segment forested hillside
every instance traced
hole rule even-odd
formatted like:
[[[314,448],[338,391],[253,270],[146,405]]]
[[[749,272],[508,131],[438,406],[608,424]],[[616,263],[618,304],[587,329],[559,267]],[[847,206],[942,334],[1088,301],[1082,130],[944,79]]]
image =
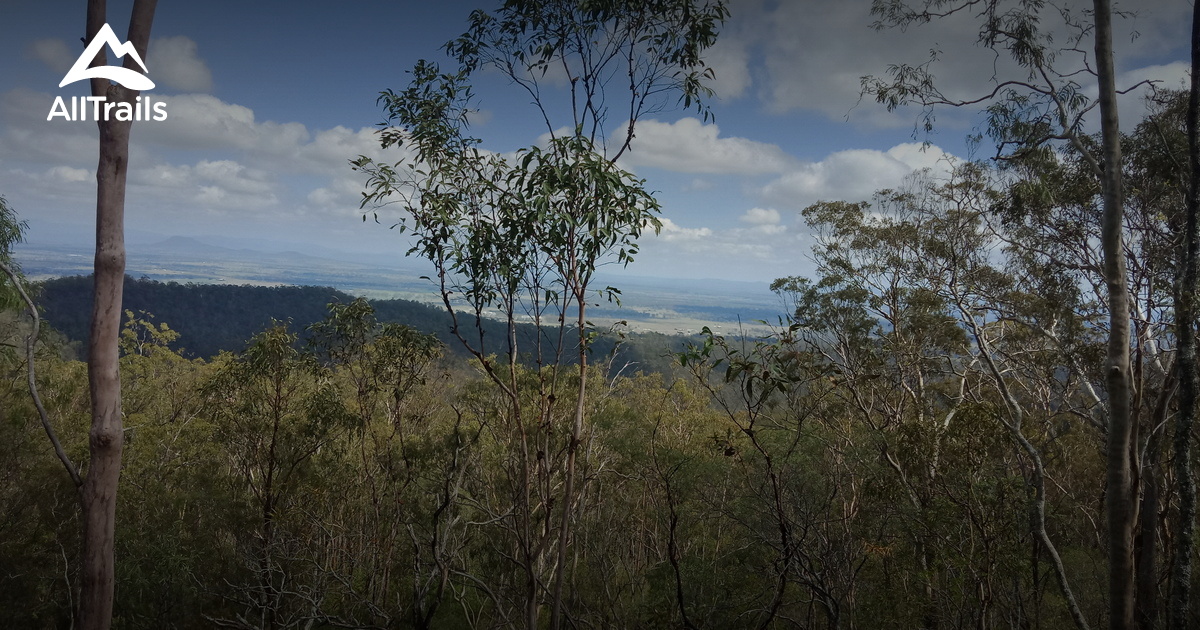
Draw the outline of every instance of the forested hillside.
[[[173,346],[191,357],[209,358],[221,351],[239,351],[249,338],[277,321],[288,324],[294,332],[302,331],[305,326],[324,317],[329,303],[347,304],[355,300],[353,296],[329,287],[204,285],[164,282],[126,277],[123,304],[125,310],[152,315],[156,321],[167,323],[180,335]],[[86,341],[92,305],[92,277],[76,276],[48,280],[41,285],[37,299],[47,323],[73,340]],[[374,302],[383,319],[403,323],[449,340],[449,321],[443,310],[403,299]]]
[[[354,301],[354,296],[329,287],[297,286],[246,286],[203,284],[183,284],[125,277],[124,310],[169,326],[178,336],[171,341],[170,347],[191,358],[210,358],[222,351],[242,351],[251,337],[276,322],[282,323],[302,341],[309,337],[305,327],[324,318],[330,304],[348,304]],[[85,348],[91,311],[92,285],[90,277],[77,276],[47,280],[40,285],[36,298],[47,324]],[[651,333],[631,334],[616,332],[598,336],[591,352],[602,359],[616,352],[618,369],[629,363],[644,371],[664,371],[672,361],[665,355],[682,348],[683,338]],[[402,324],[437,337],[451,353],[465,357],[465,351],[452,333],[451,319],[444,310],[409,300],[370,300],[379,321]],[[485,318],[482,322],[485,335],[501,340],[506,336],[505,325],[500,321]],[[538,333],[532,326],[517,324],[519,338],[529,340]],[[569,357],[575,352],[572,347],[565,350]]]

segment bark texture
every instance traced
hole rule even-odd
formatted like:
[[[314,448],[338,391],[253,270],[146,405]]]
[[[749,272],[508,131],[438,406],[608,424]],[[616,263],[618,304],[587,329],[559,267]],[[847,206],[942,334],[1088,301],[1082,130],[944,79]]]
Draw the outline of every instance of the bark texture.
[[[1183,236],[1179,249],[1180,267],[1175,302],[1180,387],[1179,406],[1173,438],[1175,469],[1179,491],[1179,509],[1168,613],[1168,626],[1173,630],[1185,630],[1190,627],[1190,601],[1196,513],[1196,492],[1191,460],[1191,433],[1196,411],[1197,377],[1195,335],[1198,241],[1200,237],[1198,218],[1200,211],[1200,76],[1200,12],[1194,9],[1191,39],[1191,77],[1187,116],[1187,127],[1189,158],[1189,188],[1186,200]]]
[[[1136,468],[1134,425],[1131,410],[1130,331],[1129,316],[1130,312],[1123,241],[1123,200],[1122,163],[1114,71],[1110,0],[1094,0],[1095,18],[1095,52],[1101,114],[1103,186],[1102,248],[1110,318],[1110,330],[1107,348],[1106,377],[1109,399],[1108,437],[1106,458],[1107,480],[1106,501],[1109,566],[1109,628],[1124,630],[1135,628],[1134,530],[1137,519],[1137,500],[1133,472]]]
[[[99,133],[99,160],[97,169],[96,244],[94,268],[94,299],[88,348],[88,366],[92,411],[89,439],[90,462],[81,492],[81,506],[83,526],[78,625],[84,630],[107,630],[111,625],[115,585],[115,562],[114,555],[116,496],[121,467],[123,436],[118,351],[125,258],[123,219],[131,121],[101,120],[97,122]],[[127,37],[144,61],[157,0],[135,0]],[[134,102],[138,93],[104,79],[91,79],[92,95],[105,97],[108,102]],[[86,41],[91,41],[106,22],[106,4],[104,0],[88,0]],[[101,49],[92,65],[105,65],[107,54]],[[124,66],[134,70],[138,69],[131,56],[126,56]]]

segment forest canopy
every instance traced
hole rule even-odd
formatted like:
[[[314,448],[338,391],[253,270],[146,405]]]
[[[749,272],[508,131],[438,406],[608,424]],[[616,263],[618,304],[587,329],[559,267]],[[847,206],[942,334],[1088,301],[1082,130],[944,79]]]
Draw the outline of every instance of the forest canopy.
[[[707,328],[691,339],[609,334],[588,318],[622,295],[595,272],[640,258],[642,238],[672,227],[648,183],[624,163],[644,116],[680,106],[708,120],[715,76],[706,56],[730,10],[721,0],[508,0],[470,15],[466,32],[443,47],[447,62],[417,61],[403,86],[381,91],[380,152],[349,160],[362,185],[362,219],[393,215],[413,254],[430,263],[437,307],[396,300],[370,301],[327,288],[182,285],[124,278],[123,206],[129,125],[101,123],[96,274],[29,285],[11,255],[26,226],[0,197],[0,565],[0,624],[24,628],[630,628],[1186,628],[1200,625],[1195,587],[1196,297],[1200,247],[1200,76],[1185,93],[1152,86],[1143,120],[1120,133],[1109,1],[1082,16],[1037,2],[942,0],[873,2],[877,28],[906,28],[967,13],[980,21],[978,45],[1010,58],[1027,77],[1000,82],[978,101],[947,96],[929,65],[891,64],[884,78],[863,77],[863,92],[890,110],[916,105],[919,128],[932,132],[935,109],[984,104],[992,160],[951,160],[860,199],[821,199],[801,211],[813,272],[782,271],[771,287],[786,306],[762,335],[724,335]],[[533,144],[505,153],[487,150],[473,130],[476,84],[499,76],[521,95],[546,134]],[[137,0],[130,29],[145,50],[155,3]],[[92,89],[130,101],[134,92],[97,80]],[[1193,68],[1200,74],[1200,16],[1195,14]],[[1062,19],[1066,40],[1044,26],[1047,15]],[[92,2],[89,32],[103,19],[103,4]]]

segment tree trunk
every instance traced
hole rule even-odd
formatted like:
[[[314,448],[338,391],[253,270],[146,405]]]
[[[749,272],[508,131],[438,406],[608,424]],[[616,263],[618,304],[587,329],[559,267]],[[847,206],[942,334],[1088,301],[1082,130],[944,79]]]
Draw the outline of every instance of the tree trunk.
[[[1135,460],[1131,398],[1129,304],[1123,243],[1123,191],[1120,141],[1113,56],[1110,0],[1094,0],[1095,18],[1095,52],[1101,114],[1103,186],[1102,252],[1110,318],[1106,370],[1110,414],[1108,422],[1107,458],[1107,530],[1108,536],[1110,629],[1128,630],[1134,628],[1135,589],[1133,550],[1134,525],[1136,521],[1136,496],[1133,473]]]
[[[1168,627],[1174,630],[1186,630],[1190,621],[1190,599],[1196,513],[1196,488],[1192,471],[1190,442],[1193,422],[1196,414],[1197,372],[1194,322],[1196,318],[1195,301],[1197,284],[1200,199],[1200,72],[1200,12],[1194,9],[1191,42],[1191,80],[1186,124],[1189,150],[1189,189],[1187,193],[1183,236],[1179,251],[1180,268],[1175,300],[1179,376],[1180,382],[1179,405],[1173,437],[1175,472],[1179,486],[1179,507],[1175,551],[1168,608]]]
[[[587,337],[585,312],[586,298],[582,288],[577,288],[576,304],[578,309],[577,321],[579,340],[579,367],[580,371],[576,403],[567,455],[561,520],[557,550],[558,560],[553,588],[553,604],[551,622],[551,630],[559,630],[562,626],[562,605],[563,587],[568,560],[567,554],[570,537],[571,515],[572,504],[575,492],[575,473],[577,453],[582,433],[585,410],[587,374]]]
[[[89,437],[90,463],[81,494],[81,508],[83,518],[81,588],[78,613],[79,625],[83,630],[107,630],[111,624],[115,583],[114,551],[116,496],[121,466],[123,435],[118,357],[118,348],[125,260],[123,221],[130,121],[97,121],[99,131],[99,160],[97,170],[96,241],[93,308],[89,342],[88,365],[92,415]],[[127,38],[144,60],[157,0],[135,0]],[[106,97],[109,102],[134,102],[138,93],[104,79],[91,79],[92,95]],[[89,0],[87,18],[87,41],[91,41],[106,22],[106,4],[104,0]],[[101,49],[92,65],[105,65],[106,53]],[[125,56],[125,67],[137,70],[131,56]]]
[[[1139,509],[1139,521],[1135,540],[1136,610],[1135,619],[1139,630],[1153,630],[1158,627],[1159,608],[1158,583],[1157,529],[1160,506],[1160,485],[1157,473],[1159,454],[1159,432],[1154,432],[1149,436],[1145,459],[1141,470],[1142,494]],[[1160,410],[1166,414],[1165,400]],[[1157,412],[1152,418],[1156,421],[1159,417]]]

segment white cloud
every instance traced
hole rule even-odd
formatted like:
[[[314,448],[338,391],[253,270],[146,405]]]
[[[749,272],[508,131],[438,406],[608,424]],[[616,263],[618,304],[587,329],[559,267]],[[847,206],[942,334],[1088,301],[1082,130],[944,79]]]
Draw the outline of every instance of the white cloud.
[[[708,67],[712,69],[715,77],[708,84],[714,91],[717,98],[733,100],[743,96],[752,83],[749,66],[750,58],[749,51],[741,39],[722,37],[705,53],[705,61]]]
[[[476,109],[468,111],[467,116],[468,124],[473,127],[483,126],[487,124],[493,119],[494,115],[493,111],[485,109]]]
[[[1117,78],[1117,88],[1123,90],[1142,81],[1155,81],[1159,89],[1175,90],[1186,89],[1189,76],[1189,62],[1177,61],[1167,64],[1150,65],[1121,73]]]
[[[64,166],[57,166],[48,170],[46,174],[51,180],[67,183],[85,182],[94,179],[93,173],[89,170]]]
[[[206,63],[197,56],[197,44],[186,36],[171,37],[154,39],[150,42],[146,63],[154,80],[174,89],[184,92],[198,92],[205,93],[212,90],[213,82],[212,74]]]
[[[671,124],[650,119],[638,122],[637,131],[628,156],[623,159],[636,166],[650,166],[683,173],[728,174],[742,174],[746,175],[784,172],[795,164],[796,160],[783,151],[779,146],[736,137],[721,137],[717,124],[704,124],[697,118],[685,117]]]
[[[685,228],[680,226],[670,219],[662,216],[660,219],[662,225],[658,235],[662,239],[669,242],[676,241],[695,241],[708,238],[713,234],[712,230],[706,227],[696,228]]]
[[[380,146],[380,140],[377,130],[373,128],[362,128],[355,130],[340,126],[316,133],[311,142],[301,148],[297,155],[298,165],[310,172],[319,173],[326,173],[331,169],[339,169],[348,170],[347,161],[362,155],[378,158],[385,155]],[[390,149],[388,156],[393,162],[410,153],[402,149]]]
[[[739,239],[747,240],[758,240],[763,235],[770,235],[781,234],[787,230],[786,226],[781,224],[781,217],[779,211],[773,208],[766,208],[754,207],[745,212],[739,219],[742,223],[749,223],[752,227],[745,230],[735,230]]]
[[[639,272],[660,275],[679,275],[685,277],[768,280],[775,276],[794,273],[803,266],[805,250],[801,245],[801,236],[780,223],[762,223],[750,226],[716,229],[708,227],[684,228],[669,218],[662,217],[663,228],[658,238],[649,237],[643,240],[642,252],[634,266]],[[772,218],[771,211],[759,208],[762,212],[749,211],[742,217],[751,216],[764,221]]]
[[[230,160],[201,160],[192,165],[157,164],[149,167],[132,169],[128,180],[143,200],[154,200],[171,203],[178,210],[194,205],[203,210],[257,212],[274,208],[279,205],[278,185],[274,174]]]
[[[1154,91],[1187,90],[1190,73],[1190,63],[1179,61],[1170,64],[1152,65],[1121,73],[1116,80],[1118,90],[1127,89],[1143,81],[1155,81],[1153,89],[1149,86],[1141,86],[1118,96],[1118,110],[1121,128],[1125,132],[1131,132],[1147,115],[1147,99]],[[1091,121],[1090,132],[1099,133],[1099,116]],[[1089,88],[1089,95],[1094,96],[1097,92],[1094,82]]]
[[[885,151],[862,149],[834,152],[818,162],[793,164],[788,171],[749,194],[757,194],[763,204],[725,214],[724,220],[700,227],[688,227],[678,210],[669,210],[672,218],[663,218],[663,228],[659,237],[646,239],[639,268],[651,273],[675,273],[691,277],[766,278],[811,271],[811,263],[806,257],[809,251],[804,227],[797,211],[820,200],[870,200],[878,189],[900,187],[914,171],[929,169],[936,175],[948,172],[954,158],[936,146],[926,146],[920,143],[902,143]],[[711,208],[690,208],[686,216],[688,222],[712,220]]]
[[[341,126],[314,131],[302,124],[258,120],[251,109],[203,94],[151,95],[153,100],[167,103],[168,119],[136,124],[130,147],[130,213],[152,207],[156,216],[168,222],[191,220],[212,213],[241,212],[277,216],[280,212],[320,214],[342,220],[357,215],[363,182],[362,174],[351,171],[348,161],[362,154],[395,162],[406,150],[381,151],[375,128],[352,129]],[[94,123],[44,120],[54,96],[22,88],[0,93],[0,164],[8,166],[0,183],[11,195],[18,196],[20,187],[45,199],[67,195],[81,199],[94,194],[93,171],[97,157],[97,141]],[[78,212],[78,208],[62,205],[46,210],[54,214]]]
[[[45,119],[55,99],[52,95],[23,88],[16,88],[0,95],[0,121],[3,125],[0,129],[0,163],[12,165],[17,164],[37,164],[83,166],[94,167],[98,154],[98,142],[94,123],[69,123],[59,120],[49,122]]]
[[[767,209],[756,207],[750,209],[740,217],[740,221],[756,225],[772,225],[780,223],[781,218],[779,212],[771,207]]]
[[[29,53],[44,64],[55,73],[64,74],[68,71],[78,56],[83,51],[81,47],[78,52],[73,52],[64,40],[56,38],[34,40],[29,47]]]
[[[210,95],[189,94],[163,97],[169,113],[167,120],[139,126],[137,140],[172,149],[199,150],[218,150],[242,153],[258,162],[271,164],[273,170],[324,176],[336,171],[349,170],[348,161],[361,155],[377,158],[384,156],[376,128],[366,127],[354,130],[341,126],[313,132],[301,123],[280,123],[272,121],[259,121],[252,110],[244,106],[227,103]],[[403,152],[393,149],[386,153],[394,162]]]
[[[749,69],[754,72],[756,94],[770,110],[779,113],[798,111],[819,112],[834,120],[844,119],[879,127],[912,127],[918,114],[914,108],[888,113],[868,96],[860,101],[861,77],[868,75],[884,78],[889,64],[919,65],[929,60],[932,49],[942,51],[932,68],[938,88],[952,101],[983,97],[1000,81],[1027,78],[1003,49],[998,55],[977,44],[981,21],[976,12],[967,11],[907,28],[872,29],[871,3],[816,0],[805,2],[767,2],[763,0],[733,0],[729,25],[721,35],[722,46],[750,51]],[[1117,7],[1135,13],[1135,17],[1113,21],[1119,71],[1142,67],[1185,53],[1192,4],[1168,0],[1140,0]],[[1058,45],[1067,46],[1071,35],[1058,12],[1061,7],[1078,20],[1092,7],[1089,0],[1063,0],[1042,10],[1042,23]],[[955,109],[944,107],[938,111],[938,129],[965,128],[984,105]],[[1066,51],[1057,58],[1058,69],[1065,74],[1082,69],[1082,55]],[[1091,37],[1077,46],[1091,57]]]
[[[944,171],[949,169],[952,157],[936,146],[924,146],[918,143],[905,143],[884,151],[858,149],[836,152],[817,162],[807,164],[780,177],[764,186],[761,191],[763,198],[777,205],[798,210],[822,200],[843,200],[850,201],[869,200],[877,190],[897,187],[914,171],[927,168]]]
[[[760,96],[771,110],[779,113],[797,110],[817,111],[836,121],[845,118],[874,125],[892,126],[912,124],[913,112],[888,113],[868,101],[860,105],[861,79],[864,75],[883,75],[889,64],[900,63],[918,64],[927,60],[932,47],[955,51],[937,67],[939,84],[951,98],[965,97],[986,80],[995,57],[974,46],[976,29],[971,15],[961,15],[902,31],[897,29],[878,31],[871,29],[870,3],[827,0],[815,7],[813,3],[783,2],[773,7],[758,6],[742,36],[760,47],[766,75],[761,83]]]
[[[309,132],[302,123],[278,123],[270,121],[257,122],[253,110],[243,106],[226,103],[212,96],[203,94],[179,95],[155,97],[155,101],[164,101],[169,115],[165,121],[139,125],[138,136],[149,142],[179,149],[231,149],[279,155],[286,155],[309,139]]]
[[[359,204],[361,199],[364,185],[363,179],[359,173],[349,172],[332,178],[328,185],[313,189],[306,197],[309,206],[316,210],[327,214],[349,216],[362,216],[362,211]]]

